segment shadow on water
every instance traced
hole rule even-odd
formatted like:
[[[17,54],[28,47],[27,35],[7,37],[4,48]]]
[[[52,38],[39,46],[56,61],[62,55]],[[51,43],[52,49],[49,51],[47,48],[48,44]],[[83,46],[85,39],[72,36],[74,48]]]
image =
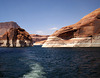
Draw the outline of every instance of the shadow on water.
[[[0,48],[0,78],[100,78],[99,73],[100,75],[100,48],[41,48],[41,46],[33,46],[35,47],[18,48]]]

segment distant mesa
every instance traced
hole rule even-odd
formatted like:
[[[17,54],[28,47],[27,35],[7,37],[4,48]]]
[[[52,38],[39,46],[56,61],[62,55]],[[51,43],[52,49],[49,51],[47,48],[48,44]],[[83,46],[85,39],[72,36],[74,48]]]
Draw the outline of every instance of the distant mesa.
[[[56,31],[56,32],[51,35],[50,36],[43,45],[42,47],[100,47],[100,8],[97,9],[89,14],[85,16],[78,22],[72,25],[68,26],[66,26],[62,28],[61,29]]]
[[[19,27],[21,26],[17,26],[19,25],[15,22],[11,21],[12,22],[6,22],[0,23],[0,47],[26,47],[34,45],[33,44],[32,38],[31,37],[28,32],[27,32],[23,29]]]
[[[47,39],[49,36],[50,35],[42,35],[34,34],[30,34],[30,36],[31,36],[34,43],[33,45],[40,45],[44,44],[44,43]]]

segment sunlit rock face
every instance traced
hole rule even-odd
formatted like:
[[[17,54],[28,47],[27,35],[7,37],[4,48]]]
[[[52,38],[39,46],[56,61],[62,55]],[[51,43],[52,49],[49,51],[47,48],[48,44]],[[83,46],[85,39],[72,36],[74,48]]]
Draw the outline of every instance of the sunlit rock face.
[[[27,33],[24,29],[20,28],[17,24],[16,26],[16,22],[12,27],[13,28],[11,28],[8,30],[2,35],[1,34],[0,42],[0,46],[3,47],[21,47],[32,46],[33,42],[31,37],[28,32]],[[15,27],[13,27],[13,26],[14,26]]]
[[[62,28],[59,30],[58,30],[50,36],[47,40],[43,45],[43,47],[100,47],[100,38],[99,40],[100,36],[99,33],[100,35],[100,8],[99,8],[89,14],[83,17],[80,21],[75,24],[68,26],[66,26]],[[86,44],[87,42],[87,46]]]
[[[10,28],[20,28],[20,26],[17,26],[19,25],[15,22],[11,21],[12,22],[6,22],[0,23],[0,36],[2,36],[5,32],[9,31]]]
[[[44,40],[36,42],[32,45],[43,45],[46,41],[47,40]]]

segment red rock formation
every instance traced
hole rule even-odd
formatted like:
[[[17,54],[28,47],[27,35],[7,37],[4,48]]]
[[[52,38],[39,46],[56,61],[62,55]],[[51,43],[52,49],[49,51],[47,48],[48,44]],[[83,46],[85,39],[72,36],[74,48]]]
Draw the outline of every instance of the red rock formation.
[[[15,22],[11,21],[12,22],[6,22],[0,23],[0,37],[2,37],[2,36],[5,32],[9,31],[10,28],[20,28],[20,26],[17,26],[19,25]]]
[[[3,47],[19,47],[32,46],[33,44],[32,38],[31,37],[28,32],[27,32],[23,29],[18,26],[15,22],[10,22],[11,25],[9,29],[4,33],[0,39],[0,44],[1,42],[0,46]],[[8,27],[4,26],[5,28],[6,30],[7,28]],[[7,21],[7,26],[9,24]],[[5,22],[5,24],[3,23],[5,26],[6,24]]]
[[[84,17],[78,22],[75,24],[68,26],[62,28],[51,35],[51,36],[55,36],[60,37],[65,39],[69,38],[67,39],[71,38],[82,37],[85,37],[92,36],[96,34],[100,33],[100,8],[98,9],[97,9]]]
[[[58,30],[50,36],[52,38],[48,38],[50,39],[46,41],[45,46],[49,44],[49,42],[50,44],[52,40],[53,41],[58,38],[60,38],[64,40],[69,40],[73,38],[79,38],[92,37],[96,35],[100,34],[100,8],[97,9],[84,17],[78,22],[75,24],[68,26],[66,26],[62,28],[59,30]],[[57,43],[55,42],[57,42],[60,40],[58,40],[54,42],[56,43],[55,44]]]

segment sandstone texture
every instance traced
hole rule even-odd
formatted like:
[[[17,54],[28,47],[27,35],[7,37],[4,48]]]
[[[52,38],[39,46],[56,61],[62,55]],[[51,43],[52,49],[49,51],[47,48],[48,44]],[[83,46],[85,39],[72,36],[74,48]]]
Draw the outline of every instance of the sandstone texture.
[[[0,26],[1,24],[2,28],[0,28],[1,31],[3,27],[4,31],[3,34],[0,30],[0,33],[2,33],[0,39],[0,47],[23,47],[32,46],[33,44],[32,38],[31,37],[28,32],[27,33],[24,29],[20,28],[21,27],[16,24],[18,23],[12,22],[6,22],[4,23],[0,23]],[[10,27],[7,27],[8,26]]]
[[[19,25],[15,22],[11,21],[12,22],[6,22],[0,23],[0,38],[5,32],[9,31],[10,28],[20,28],[20,26],[17,26]]]
[[[41,41],[39,41],[34,43],[33,45],[42,45],[47,41],[45,40]]]
[[[100,8],[97,9],[89,14],[85,16],[78,22],[72,25],[68,26],[66,26],[62,28],[59,30],[58,30],[54,33],[48,37],[47,41],[43,44],[43,47],[100,47]]]

